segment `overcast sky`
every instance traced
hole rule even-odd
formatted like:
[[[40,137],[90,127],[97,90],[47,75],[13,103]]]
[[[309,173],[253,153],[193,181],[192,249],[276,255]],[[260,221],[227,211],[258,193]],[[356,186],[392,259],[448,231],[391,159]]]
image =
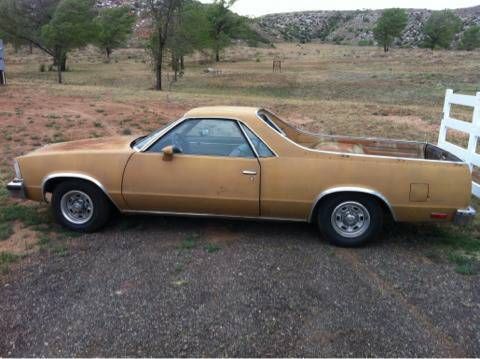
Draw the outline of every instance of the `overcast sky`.
[[[238,0],[232,9],[239,14],[250,16],[258,16],[270,13],[310,10],[345,10],[368,9],[379,9],[395,7],[410,8],[423,8],[434,9],[457,8],[468,7],[480,5],[480,0],[398,0],[394,1],[384,0],[363,0],[359,1],[345,0],[245,0]],[[200,0],[203,2],[212,2],[212,0]]]

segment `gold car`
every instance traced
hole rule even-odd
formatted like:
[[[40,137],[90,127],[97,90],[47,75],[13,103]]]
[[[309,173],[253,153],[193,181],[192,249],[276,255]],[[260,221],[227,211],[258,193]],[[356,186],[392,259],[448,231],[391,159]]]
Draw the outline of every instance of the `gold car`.
[[[113,208],[123,213],[142,213],[297,221],[317,223],[323,235],[336,245],[358,245],[376,236],[381,230],[384,217],[389,215],[396,221],[432,221],[468,223],[476,213],[469,205],[471,186],[471,173],[468,165],[449,153],[429,143],[317,135],[300,131],[267,110],[242,107],[209,107],[190,110],[184,117],[164,128],[140,138],[122,137],[83,140],[49,145],[17,158],[15,162],[16,178],[7,185],[13,195],[39,201],[50,201],[57,220],[67,228],[79,231],[95,231],[105,225]]]

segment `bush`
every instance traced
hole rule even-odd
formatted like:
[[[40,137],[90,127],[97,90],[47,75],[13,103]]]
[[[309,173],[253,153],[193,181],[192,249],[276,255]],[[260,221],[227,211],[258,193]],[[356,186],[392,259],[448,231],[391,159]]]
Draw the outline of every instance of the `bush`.
[[[480,47],[480,26],[472,26],[465,31],[462,37],[460,45],[460,48],[469,51],[471,51],[475,49]]]
[[[373,40],[362,40],[358,41],[358,46],[373,46],[374,44]]]
[[[459,32],[462,24],[461,19],[451,11],[447,10],[441,11],[434,11],[425,24],[423,29],[425,36],[423,46],[433,50],[437,48],[448,48],[453,40],[455,35]]]

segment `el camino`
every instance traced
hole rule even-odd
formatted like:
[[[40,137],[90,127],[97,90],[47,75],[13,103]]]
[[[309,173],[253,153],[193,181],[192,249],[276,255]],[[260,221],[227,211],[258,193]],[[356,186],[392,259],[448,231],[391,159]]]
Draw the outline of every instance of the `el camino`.
[[[475,216],[475,210],[469,206],[471,187],[471,173],[468,165],[453,155],[431,144],[418,142],[319,135],[303,132],[293,127],[268,110],[243,107],[206,107],[191,110],[175,122],[144,137],[119,137],[83,140],[49,145],[17,158],[14,163],[16,178],[6,186],[13,196],[39,201],[50,201],[57,221],[71,230],[89,232],[98,230],[106,224],[112,211],[116,209],[122,213],[146,213],[164,215],[216,216],[220,217],[311,222],[317,224],[323,236],[335,245],[357,246],[377,236],[387,215],[400,222],[436,221],[466,224]]]

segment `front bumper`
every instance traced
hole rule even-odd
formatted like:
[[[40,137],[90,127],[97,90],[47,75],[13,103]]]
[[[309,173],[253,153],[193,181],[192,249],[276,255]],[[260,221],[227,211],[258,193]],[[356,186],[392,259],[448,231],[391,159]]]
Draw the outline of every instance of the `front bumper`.
[[[472,207],[471,206],[465,209],[459,209],[454,216],[454,221],[453,219],[454,224],[463,226],[468,225],[472,223],[476,214],[476,210]]]
[[[8,190],[11,197],[18,198],[26,198],[26,196],[24,184],[23,180],[19,179],[14,179],[14,180],[8,183],[7,186],[7,190]]]

